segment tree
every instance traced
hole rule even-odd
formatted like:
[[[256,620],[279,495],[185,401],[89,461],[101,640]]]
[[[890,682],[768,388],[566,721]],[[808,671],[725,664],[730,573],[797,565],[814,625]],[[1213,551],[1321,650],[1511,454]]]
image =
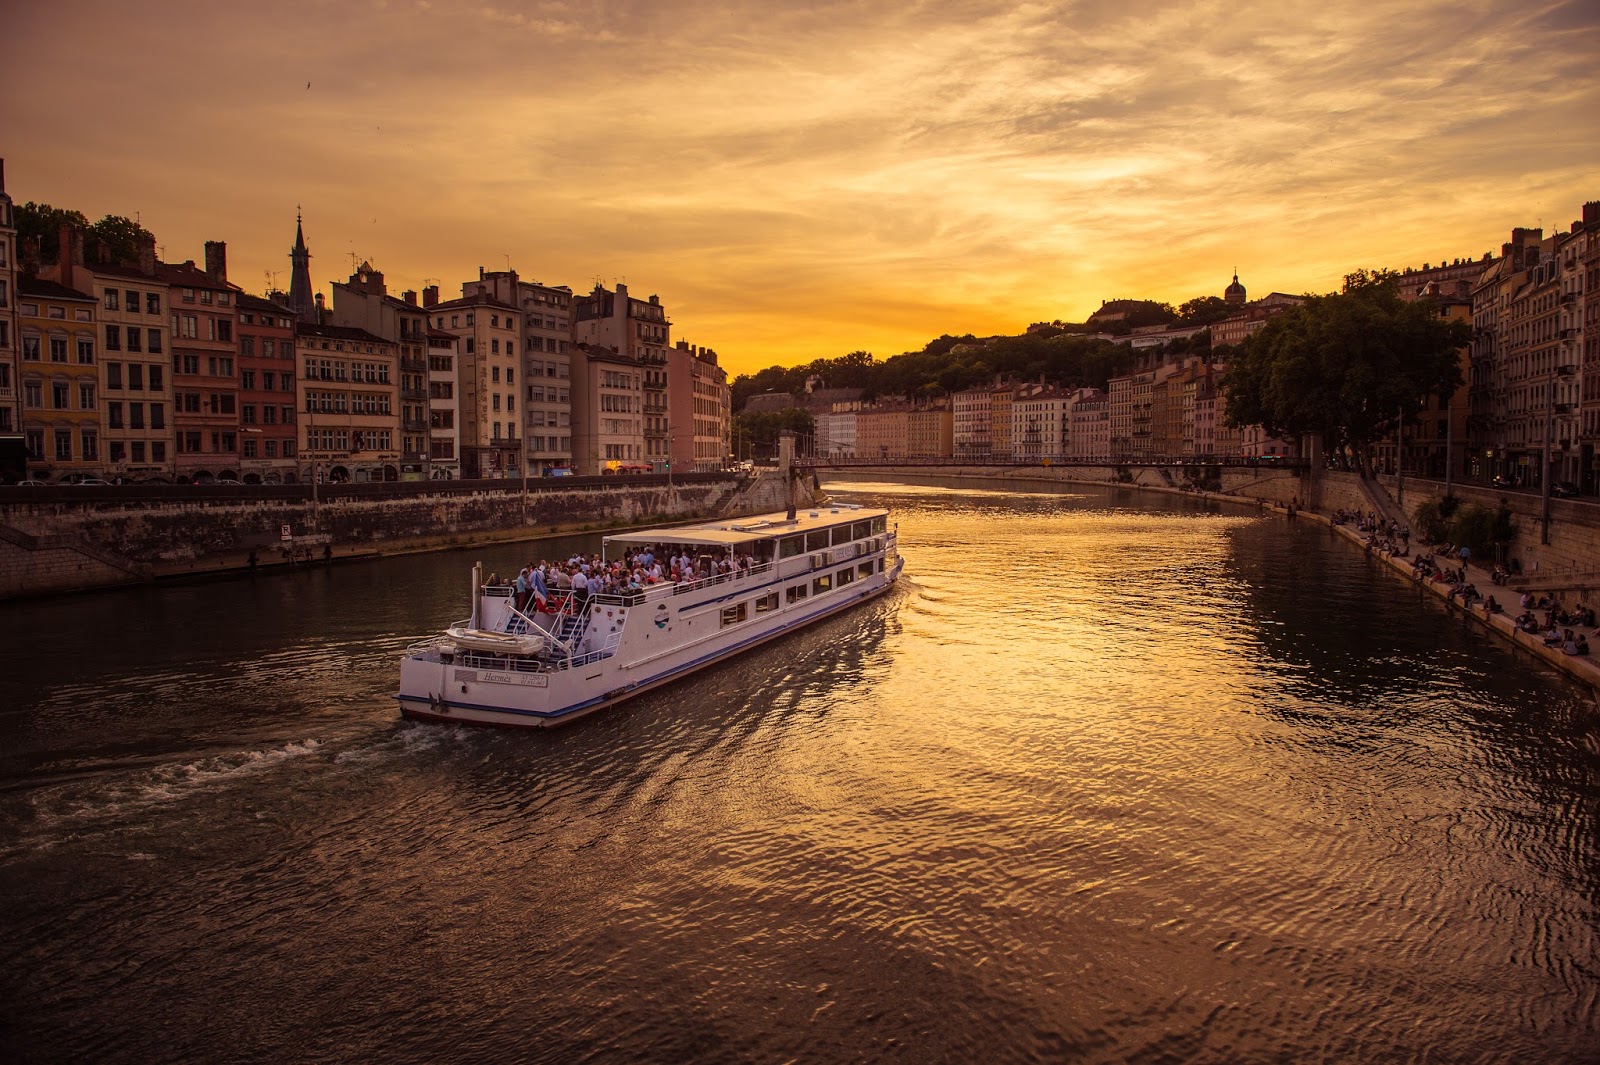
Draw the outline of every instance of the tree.
[[[1330,453],[1348,445],[1368,469],[1370,444],[1393,430],[1401,414],[1415,412],[1430,393],[1447,398],[1462,384],[1458,350],[1469,341],[1466,324],[1441,320],[1428,301],[1406,302],[1399,299],[1397,275],[1382,271],[1359,271],[1346,279],[1346,290],[1338,295],[1308,297],[1305,303],[1276,316],[1241,345],[1222,380],[1228,397],[1226,418],[1233,427],[1260,423],[1272,435],[1293,436],[1321,432]]]
[[[152,234],[137,223],[125,217],[108,214],[88,228],[85,244],[85,254],[88,262],[98,262],[100,249],[105,249],[107,261],[114,263],[135,263],[139,260],[142,241],[153,239]]]
[[[30,241],[36,242],[42,265],[55,264],[59,258],[59,230],[65,224],[84,231],[90,226],[87,219],[80,211],[56,208],[50,205],[30,201],[14,208],[14,214],[19,248],[26,248]]]
[[[1208,326],[1231,316],[1236,312],[1236,308],[1219,297],[1212,295],[1192,299],[1182,304],[1178,309],[1178,319],[1181,324],[1193,326],[1198,325]]]
[[[30,201],[15,209],[19,246],[25,246],[30,239],[37,240],[42,265],[53,265],[59,260],[59,233],[62,226],[67,225],[83,233],[85,261],[92,264],[101,261],[103,248],[107,260],[113,263],[138,262],[141,242],[152,237],[152,233],[127,217],[108,214],[92,225],[80,211],[59,208]]]
[[[784,410],[735,415],[733,421],[733,433],[740,446],[740,458],[749,455],[767,457],[776,455],[778,434],[784,430],[792,430],[804,436],[811,436],[815,430],[814,420],[809,412],[797,407]]]

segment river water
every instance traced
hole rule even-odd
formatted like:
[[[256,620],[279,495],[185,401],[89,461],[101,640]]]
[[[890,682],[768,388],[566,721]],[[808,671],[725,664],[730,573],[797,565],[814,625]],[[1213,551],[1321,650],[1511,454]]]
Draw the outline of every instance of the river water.
[[[890,596],[671,687],[551,734],[403,724],[390,701],[402,649],[463,613],[472,559],[500,570],[571,545],[482,548],[272,577],[12,605],[0,610],[0,1058],[14,1062],[587,1061],[1595,1061],[1600,1051],[1600,713],[1587,693],[1461,623],[1318,526],[1111,489],[1040,491],[856,483],[832,486],[838,499],[893,505],[908,575]]]

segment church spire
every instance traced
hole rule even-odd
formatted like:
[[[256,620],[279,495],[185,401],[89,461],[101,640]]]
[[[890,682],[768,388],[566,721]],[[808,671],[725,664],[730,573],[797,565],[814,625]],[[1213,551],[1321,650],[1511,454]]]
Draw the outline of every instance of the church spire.
[[[289,306],[295,313],[297,319],[308,324],[318,324],[318,318],[309,270],[309,260],[311,256],[304,240],[301,214],[297,208],[297,227],[295,244],[290,254],[292,269],[289,297]]]

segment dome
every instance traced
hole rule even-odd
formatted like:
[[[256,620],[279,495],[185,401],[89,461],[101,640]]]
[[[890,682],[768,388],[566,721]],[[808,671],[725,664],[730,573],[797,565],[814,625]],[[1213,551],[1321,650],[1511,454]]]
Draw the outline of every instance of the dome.
[[[1246,289],[1239,281],[1237,273],[1235,271],[1231,284],[1225,289],[1224,296],[1225,302],[1231,305],[1242,304],[1246,302]]]

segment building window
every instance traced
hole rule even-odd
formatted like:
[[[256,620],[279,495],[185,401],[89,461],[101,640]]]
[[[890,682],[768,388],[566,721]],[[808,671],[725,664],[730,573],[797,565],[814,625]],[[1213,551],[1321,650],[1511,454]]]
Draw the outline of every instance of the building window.
[[[130,390],[143,390],[142,377],[142,372],[143,368],[142,364],[132,363],[128,365],[128,386]]]
[[[55,410],[68,410],[69,390],[69,385],[63,382],[54,382],[52,386],[52,405]]]
[[[25,431],[25,440],[27,452],[30,459],[41,462],[44,458],[44,430],[31,429]]]
[[[151,353],[159,354],[163,351],[160,332],[158,329],[147,329],[147,350]]]
[[[63,337],[51,337],[49,341],[50,361],[57,363],[64,363],[68,362],[67,353],[67,340]]]
[[[122,429],[124,425],[123,418],[123,404],[118,401],[109,401],[107,408],[107,426],[112,429]]]
[[[154,315],[161,313],[161,303],[159,293],[146,293],[146,313]]]
[[[55,461],[72,461],[71,430],[56,430],[54,435],[55,445]]]
[[[98,439],[97,430],[91,429],[83,429],[80,434],[81,456],[84,461],[98,461]]]
[[[23,387],[24,397],[24,407],[32,409],[42,408],[42,385],[38,382],[25,382]]]
[[[164,414],[164,405],[161,403],[150,403],[150,427],[153,429],[165,429]]]
[[[145,407],[143,403],[134,402],[129,404],[130,428],[135,429],[144,429],[144,417]]]
[[[94,353],[92,340],[81,338],[77,340],[77,356],[79,364],[88,365],[92,365],[94,361]]]
[[[107,384],[108,389],[122,389],[122,364],[115,362],[109,362],[106,364]]]
[[[80,401],[80,409],[85,410],[91,410],[95,409],[95,386],[92,384],[82,383],[79,385]]]
[[[110,311],[115,311],[119,310],[119,294],[117,290],[107,288],[105,291],[103,308]]]
[[[40,361],[41,353],[40,337],[33,335],[23,335],[22,340],[22,357],[24,361]]]
[[[162,391],[163,387],[163,367],[156,365],[148,366],[149,390],[157,392]],[[132,380],[132,376],[130,373],[130,384]]]

